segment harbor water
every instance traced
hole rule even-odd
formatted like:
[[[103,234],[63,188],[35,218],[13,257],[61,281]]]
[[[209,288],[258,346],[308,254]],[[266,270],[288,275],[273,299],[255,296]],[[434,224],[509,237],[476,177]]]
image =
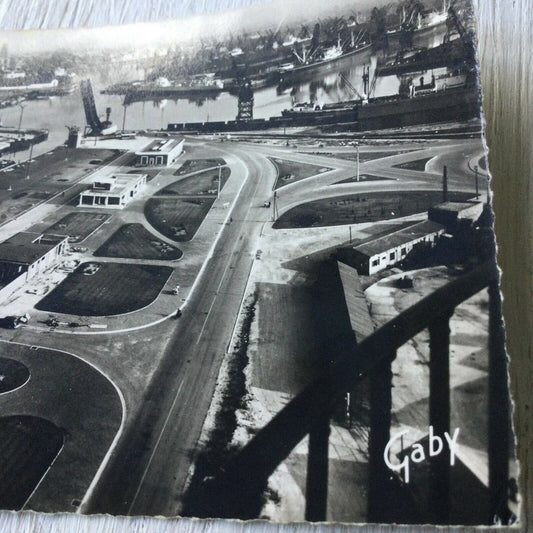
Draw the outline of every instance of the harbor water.
[[[280,92],[275,86],[254,90],[254,118],[266,118],[280,115],[283,110],[290,108],[294,103],[311,102],[322,104],[354,99],[358,97],[350,87],[350,83],[359,93],[363,94],[363,68],[370,66],[370,84],[373,79],[378,58],[377,54],[363,53],[342,61],[338,70],[332,67],[326,72],[316,71],[305,81],[297,83]],[[126,106],[125,121],[125,130],[167,129],[168,123],[232,120],[237,116],[237,96],[224,92],[215,97],[193,100],[186,99],[136,102]],[[1,123],[5,126],[17,127],[22,116],[21,128],[43,128],[49,130],[49,139],[34,147],[34,154],[38,155],[64,143],[68,134],[67,126],[78,126],[82,128],[86,122],[79,89],[68,95],[41,100],[26,101],[21,105],[0,110]],[[114,83],[137,79],[144,74],[136,68],[109,70],[86,76],[91,78],[98,112],[103,117],[106,107],[112,107],[111,119],[121,130],[124,118],[123,96],[100,94],[101,90]],[[372,97],[397,94],[400,79],[396,76],[377,77]],[[416,37],[415,45],[431,47],[441,43],[446,29],[441,26],[427,31]],[[26,153],[19,153],[15,159],[24,158]]]

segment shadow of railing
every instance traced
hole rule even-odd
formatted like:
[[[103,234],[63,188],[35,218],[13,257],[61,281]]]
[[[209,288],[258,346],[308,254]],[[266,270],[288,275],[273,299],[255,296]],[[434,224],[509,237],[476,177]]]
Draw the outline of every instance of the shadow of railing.
[[[309,436],[305,519],[309,521],[326,521],[328,477],[328,449],[331,417],[337,404],[365,378],[370,378],[369,476],[367,491],[369,522],[386,522],[390,520],[390,510],[397,481],[383,460],[384,450],[390,438],[392,377],[391,364],[395,358],[397,349],[423,330],[428,328],[430,341],[429,384],[429,423],[437,434],[450,433],[450,374],[449,370],[450,320],[457,306],[485,288],[489,288],[489,426],[488,445],[489,479],[489,508],[485,523],[492,524],[496,515],[506,521],[509,453],[509,402],[507,382],[507,361],[505,353],[498,271],[494,262],[487,262],[445,285],[400,314],[357,345],[354,352],[332,363],[327,372],[297,395],[265,426],[213,477],[205,479],[195,495],[193,509],[187,509],[186,514],[201,517],[252,519],[259,516],[268,479],[304,437]],[[429,484],[432,521],[437,524],[449,524],[450,502],[450,456],[443,453],[430,459],[431,478]]]

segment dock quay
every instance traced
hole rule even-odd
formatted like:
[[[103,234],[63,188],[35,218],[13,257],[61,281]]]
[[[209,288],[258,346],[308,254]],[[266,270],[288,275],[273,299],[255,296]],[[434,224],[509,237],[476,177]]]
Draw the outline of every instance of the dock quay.
[[[188,132],[207,133],[264,130],[297,127],[313,127],[337,125],[348,125],[351,130],[356,131],[373,130],[432,123],[449,122],[474,118],[479,115],[479,89],[476,85],[465,88],[449,89],[445,91],[421,95],[414,98],[394,96],[372,99],[367,104],[355,103],[349,107],[329,110],[287,111],[283,115],[262,119],[219,121],[184,123],[169,123],[167,128],[168,132]]]
[[[23,151],[28,149],[33,145],[38,144],[47,140],[49,134],[48,130],[42,129],[43,130],[31,129],[19,130],[5,127],[0,129],[0,155]]]
[[[217,85],[188,87],[188,86],[179,87],[175,86],[160,86],[143,85],[136,87],[120,87],[110,88],[102,90],[102,94],[124,94],[124,100],[123,105],[128,105],[135,102],[153,99],[157,100],[162,99],[196,98],[201,97],[209,98],[217,96],[225,90]]]

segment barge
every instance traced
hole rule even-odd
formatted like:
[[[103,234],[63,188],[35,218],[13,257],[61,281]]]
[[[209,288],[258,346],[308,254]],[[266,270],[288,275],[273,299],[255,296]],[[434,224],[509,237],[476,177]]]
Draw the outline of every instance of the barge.
[[[28,150],[33,145],[38,144],[47,140],[49,133],[47,129],[37,130],[32,129],[22,130],[18,130],[14,128],[0,127],[0,156],[7,154],[13,154],[17,152]]]

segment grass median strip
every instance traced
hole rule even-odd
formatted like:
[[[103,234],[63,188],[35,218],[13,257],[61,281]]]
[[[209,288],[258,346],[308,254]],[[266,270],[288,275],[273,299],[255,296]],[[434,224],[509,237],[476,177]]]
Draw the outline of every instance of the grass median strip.
[[[94,253],[95,256],[153,260],[174,260],[178,259],[183,255],[181,250],[159,239],[150,233],[142,224],[136,223],[123,225],[101,246]]]

